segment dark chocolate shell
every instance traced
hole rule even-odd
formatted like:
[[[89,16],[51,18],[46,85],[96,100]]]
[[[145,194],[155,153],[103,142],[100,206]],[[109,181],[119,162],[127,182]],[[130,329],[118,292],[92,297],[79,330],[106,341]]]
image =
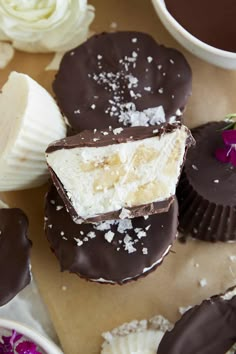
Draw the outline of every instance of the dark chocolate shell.
[[[186,235],[190,234],[193,238],[209,241],[236,241],[236,168],[229,164],[223,163],[217,160],[215,156],[215,150],[223,145],[223,141],[221,135],[222,129],[228,124],[224,122],[212,122],[201,126],[192,130],[192,134],[196,141],[196,146],[189,149],[185,165],[177,190],[177,195],[179,203],[179,230]]]
[[[122,284],[148,274],[161,264],[163,259],[169,251],[172,244],[176,237],[178,221],[178,206],[176,198],[172,204],[168,212],[152,215],[148,217],[140,217],[132,219],[114,220],[106,221],[98,223],[88,223],[78,224],[74,223],[69,213],[67,212],[62,200],[57,192],[55,187],[52,185],[46,197],[45,216],[45,232],[51,248],[59,260],[62,272],[66,270],[70,272],[75,273],[85,279],[103,283]]]

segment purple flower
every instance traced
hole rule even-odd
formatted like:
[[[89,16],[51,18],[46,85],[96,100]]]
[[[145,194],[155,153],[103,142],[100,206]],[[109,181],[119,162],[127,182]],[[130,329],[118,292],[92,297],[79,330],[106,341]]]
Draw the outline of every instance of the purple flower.
[[[14,330],[12,330],[12,334],[11,337],[4,337],[7,338],[11,339],[9,341],[13,347],[15,343],[21,339],[23,335],[22,335],[18,333]]]
[[[19,354],[43,354],[37,350],[37,346],[32,342],[28,341],[24,341],[17,345],[16,349],[16,353]]]
[[[225,130],[222,132],[222,136],[225,146],[216,150],[215,153],[216,158],[221,162],[226,163],[230,163],[234,166],[236,167],[236,130],[234,129],[230,130]]]
[[[22,335],[17,333],[15,330],[13,330],[11,336],[2,336],[2,342],[0,342],[0,354],[9,354],[14,353],[14,345],[17,341],[21,339]]]
[[[43,354],[37,350],[37,346],[33,342],[27,341],[23,341],[19,342],[23,336],[15,331],[16,330],[13,330],[11,336],[2,336],[2,340],[0,343],[0,354]]]

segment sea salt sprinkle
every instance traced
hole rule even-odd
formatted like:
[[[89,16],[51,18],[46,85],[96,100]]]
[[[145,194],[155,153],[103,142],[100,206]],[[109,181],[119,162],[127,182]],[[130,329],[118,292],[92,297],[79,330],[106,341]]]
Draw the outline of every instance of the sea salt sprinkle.
[[[142,126],[157,125],[165,122],[165,113],[163,107],[164,106],[160,106],[146,109],[142,111],[137,111],[136,108],[135,104],[131,103],[129,103],[122,107],[122,111],[119,117],[119,122],[123,123],[126,127],[127,125],[136,126]]]
[[[121,68],[118,72],[107,72],[100,67],[102,58],[103,55],[97,54],[97,65],[100,70],[90,74],[88,74],[88,77],[95,81],[98,85],[103,86],[106,91],[110,92],[112,96],[107,103],[108,104],[104,111],[112,117],[117,117],[119,122],[127,126],[145,126],[158,124],[161,122],[165,122],[165,113],[162,106],[151,108],[148,109],[153,111],[156,110],[156,114],[152,113],[150,119],[148,116],[147,109],[143,111],[137,111],[135,101],[142,97],[142,89],[144,93],[149,92],[153,94],[151,86],[146,86],[142,88],[139,88],[139,79],[130,71],[135,69],[139,58],[139,49],[137,49],[132,51],[131,55],[127,55],[119,59],[118,62]],[[147,61],[150,65],[154,60],[152,56],[147,56]],[[131,102],[127,102],[127,89],[129,91]],[[164,93],[164,90],[161,86],[158,91],[160,95]],[[132,44],[137,42],[137,38],[132,38],[131,40]],[[96,109],[96,105],[92,103],[91,109]],[[182,112],[179,110],[176,115],[177,116],[182,115]],[[159,71],[162,67],[162,65],[158,65]],[[171,58],[170,60],[171,64],[173,61]],[[155,119],[151,118],[155,115]],[[166,73],[162,74],[166,76]]]
[[[132,219],[124,219],[112,220],[104,221],[92,224],[94,231],[88,232],[86,236],[82,239],[79,237],[73,237],[76,242],[77,246],[83,246],[84,242],[88,242],[93,239],[97,237],[96,231],[104,232],[104,237],[107,242],[112,244],[114,242],[115,245],[117,245],[117,241],[122,248],[122,249],[128,253],[132,253],[137,252],[137,247],[139,243],[141,247],[140,250],[144,256],[148,254],[148,248],[144,246],[143,240],[147,235],[147,230],[149,230],[151,226],[150,224],[146,226],[144,224],[143,228],[134,228],[133,226]],[[129,230],[132,230],[132,235],[133,236],[129,235]],[[84,235],[84,231],[80,231],[80,235]],[[116,247],[116,251],[120,251],[120,247]]]

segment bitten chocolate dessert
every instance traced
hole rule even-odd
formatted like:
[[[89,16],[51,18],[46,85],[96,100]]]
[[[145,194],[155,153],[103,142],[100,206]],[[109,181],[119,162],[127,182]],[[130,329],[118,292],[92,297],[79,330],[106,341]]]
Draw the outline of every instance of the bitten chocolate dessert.
[[[164,257],[168,253],[177,233],[178,215],[178,207],[176,199],[172,204],[168,212],[159,214],[131,219],[117,220],[112,220],[90,224],[77,224],[73,222],[53,184],[46,197],[45,216],[45,229],[46,235],[51,247],[58,259],[61,266],[62,271],[67,270],[89,280],[104,283],[116,283],[121,284],[138,278],[147,274],[155,269],[162,263]]]
[[[224,130],[230,124],[222,121],[207,123],[192,130],[192,134],[196,141],[196,146],[189,150],[179,185],[177,188],[177,195],[180,207],[179,228],[185,235],[190,234],[195,238],[210,241],[229,241],[236,240],[236,195],[235,191],[236,173],[236,164],[235,153],[236,136],[228,138],[228,134],[232,134],[232,130]]]
[[[115,33],[104,33],[94,36],[78,47],[70,51],[63,57],[60,67],[53,84],[53,88],[58,103],[73,130],[77,132],[88,129],[105,129],[111,126],[115,128],[123,126],[154,125],[165,122],[179,121],[191,91],[192,80],[190,67],[182,54],[176,50],[157,44],[150,35],[138,32],[117,32]]]
[[[51,144],[46,151],[46,157],[53,181],[67,208],[70,212],[75,222],[79,223],[85,220],[95,222],[105,220],[130,218],[163,212],[167,211],[174,198],[176,187],[188,146],[192,144],[193,140],[189,129],[179,123],[177,124],[162,124],[158,128],[146,127],[119,128],[97,132],[97,131],[87,131]]]
[[[29,256],[31,245],[31,241],[27,238],[28,228],[28,220],[25,214],[20,209],[14,208],[10,208],[0,205],[0,307],[10,301],[13,297],[27,285],[29,284],[31,279],[30,270],[30,263]]]
[[[186,312],[170,332],[167,331],[162,339],[157,352],[159,354],[181,354],[185,353],[190,354],[226,354],[224,353],[231,354],[235,353],[236,348],[232,348],[236,342],[236,290],[234,289],[228,291],[223,295],[214,296],[209,299],[204,301],[199,305],[195,306]]]

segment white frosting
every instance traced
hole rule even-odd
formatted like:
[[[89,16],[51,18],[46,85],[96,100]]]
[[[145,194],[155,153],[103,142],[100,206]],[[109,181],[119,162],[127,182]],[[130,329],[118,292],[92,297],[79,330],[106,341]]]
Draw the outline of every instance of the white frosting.
[[[10,0],[0,0],[0,40],[10,40],[15,48],[25,51],[31,52],[66,51],[75,47],[87,38],[88,32],[88,28],[94,17],[94,10],[92,6],[87,5],[87,0]]]
[[[100,147],[89,147],[66,149],[60,149],[50,153],[46,156],[48,164],[52,168],[63,185],[66,192],[75,210],[79,216],[86,219],[100,214],[127,208],[135,206],[154,202],[164,200],[174,195],[185,151],[185,143],[188,134],[184,126],[161,136],[156,136],[142,140],[128,142]],[[124,213],[121,212],[121,219]]]

